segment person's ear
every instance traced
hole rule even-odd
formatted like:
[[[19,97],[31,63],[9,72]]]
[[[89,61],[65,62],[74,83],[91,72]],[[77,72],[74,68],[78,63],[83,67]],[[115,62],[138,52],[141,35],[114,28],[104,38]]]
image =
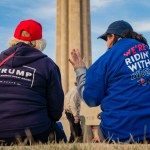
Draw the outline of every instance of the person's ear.
[[[115,39],[115,35],[113,34],[111,34],[112,41],[113,40]]]

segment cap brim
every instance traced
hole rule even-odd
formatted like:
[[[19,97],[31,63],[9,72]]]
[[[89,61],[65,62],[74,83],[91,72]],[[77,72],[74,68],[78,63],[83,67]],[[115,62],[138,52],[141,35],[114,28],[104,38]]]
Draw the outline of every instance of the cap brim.
[[[107,41],[107,33],[105,33],[103,34],[96,39],[99,39],[100,38],[106,41]]]

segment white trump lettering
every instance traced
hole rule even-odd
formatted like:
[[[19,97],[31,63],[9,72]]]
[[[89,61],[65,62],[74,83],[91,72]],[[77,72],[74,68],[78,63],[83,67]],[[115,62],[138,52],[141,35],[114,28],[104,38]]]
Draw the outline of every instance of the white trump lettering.
[[[3,69],[2,68],[1,73],[7,73],[7,69]]]
[[[16,71],[16,75],[23,76],[24,76],[24,71],[18,70]]]
[[[28,78],[28,77],[32,77],[34,75],[30,72],[28,72],[20,70],[16,69],[18,70],[14,69],[10,69],[5,68],[1,69],[0,68],[0,73],[3,74],[9,74],[13,75],[20,76]]]
[[[32,73],[28,72],[27,71],[25,76],[28,77],[32,76]]]

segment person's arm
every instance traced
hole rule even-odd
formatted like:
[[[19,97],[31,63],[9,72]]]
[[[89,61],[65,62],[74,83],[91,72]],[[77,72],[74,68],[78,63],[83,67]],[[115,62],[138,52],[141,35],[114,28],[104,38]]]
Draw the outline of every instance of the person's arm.
[[[76,69],[75,70],[76,74],[77,86],[78,84],[77,88],[80,95],[83,100],[83,94],[84,88],[86,77],[86,70],[87,70],[85,66],[84,67],[80,67]]]
[[[87,105],[91,107],[99,106],[100,105],[102,100],[105,96],[105,92],[106,88],[105,83],[105,71],[103,69],[101,62],[101,60],[97,60],[86,72],[86,78],[84,86],[83,94],[83,98]]]
[[[78,89],[81,96],[87,105],[92,107],[100,105],[103,98],[104,98],[105,94],[105,84],[104,75],[105,71],[103,71],[103,67],[102,67],[100,62],[99,60],[94,63],[90,68],[91,69],[86,70],[85,64],[81,57],[80,52],[77,50],[72,50],[71,55],[72,56],[72,60],[69,60],[72,65],[73,66],[76,73],[76,77],[78,85]]]
[[[80,113],[80,104],[81,102],[79,94],[77,90],[77,87],[74,87],[74,89],[72,93],[72,95],[70,101],[71,110],[74,117],[79,117]]]
[[[47,88],[47,94],[46,92],[47,98],[47,103],[48,115],[52,120],[57,121],[61,118],[63,110],[64,104],[64,93],[62,87],[61,80],[61,76],[59,68],[58,68],[56,64],[54,68],[53,66],[53,68],[50,72],[50,77],[49,84]]]
[[[82,98],[83,98],[82,94],[84,89],[84,87],[86,76],[86,70],[85,61],[85,57],[83,60],[78,49],[74,49],[71,51],[71,55],[72,59],[69,59],[69,61],[72,65],[76,73],[76,76],[78,91],[81,97]]]

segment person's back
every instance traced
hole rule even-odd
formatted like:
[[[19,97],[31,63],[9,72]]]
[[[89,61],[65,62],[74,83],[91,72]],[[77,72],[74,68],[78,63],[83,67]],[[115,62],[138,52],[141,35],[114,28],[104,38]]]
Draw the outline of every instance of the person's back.
[[[87,72],[87,78],[93,77],[91,73],[94,70],[100,70],[99,66],[104,69],[102,72],[103,74],[105,71],[105,77],[100,79],[104,81],[106,86],[107,84],[107,87],[102,101],[97,100],[97,105],[101,103],[101,108],[103,111],[101,114],[101,127],[103,134],[111,139],[116,140],[125,141],[133,137],[134,141],[139,141],[143,140],[143,136],[150,137],[150,130],[149,126],[150,122],[150,118],[148,117],[150,114],[150,101],[149,103],[150,91],[149,93],[150,86],[149,82],[150,78],[149,76],[150,70],[149,49],[146,45],[133,39],[121,39],[94,64],[88,71],[90,76],[89,77]],[[85,84],[85,90],[89,87]],[[84,92],[85,96],[88,93]],[[95,94],[93,90],[92,95]],[[134,54],[132,50],[132,49],[134,49]],[[98,65],[102,63],[103,61],[102,65]],[[97,78],[94,79],[97,80]],[[87,98],[90,99],[90,97]]]
[[[105,40],[108,48],[107,52],[102,56],[87,70],[78,50],[73,50],[71,53],[73,60],[70,60],[76,72],[77,79],[78,85],[78,89],[86,104],[92,107],[101,106],[102,113],[100,115],[101,121],[100,128],[104,136],[105,140],[119,142],[141,142],[146,139],[150,143],[150,126],[149,128],[150,120],[150,103],[149,99],[150,95],[149,88],[150,90],[150,60],[149,47],[145,38],[141,35],[135,32],[132,27],[129,23],[121,20],[111,23],[105,33],[99,37]]]
[[[45,143],[48,139],[49,132],[53,132],[53,124],[60,119],[63,111],[64,95],[61,84],[61,80],[59,68],[57,66],[54,62],[39,50],[41,47],[41,51],[44,47],[44,45],[40,45],[43,42],[41,32],[40,24],[32,20],[25,20],[20,23],[16,29],[14,37],[10,42],[11,47],[1,53],[0,57],[0,61],[2,64],[0,67],[0,105],[0,139],[2,140],[13,139],[17,134],[24,138],[26,137],[25,129],[29,129],[35,140],[43,140]],[[35,33],[36,38],[31,36],[26,37],[21,35],[21,31],[23,30]],[[39,49],[35,48],[36,44],[39,45]],[[36,43],[36,40],[40,40],[39,43]],[[21,42],[21,40],[25,41],[27,42]],[[32,40],[35,41],[32,44]],[[10,56],[13,54],[11,58]]]

